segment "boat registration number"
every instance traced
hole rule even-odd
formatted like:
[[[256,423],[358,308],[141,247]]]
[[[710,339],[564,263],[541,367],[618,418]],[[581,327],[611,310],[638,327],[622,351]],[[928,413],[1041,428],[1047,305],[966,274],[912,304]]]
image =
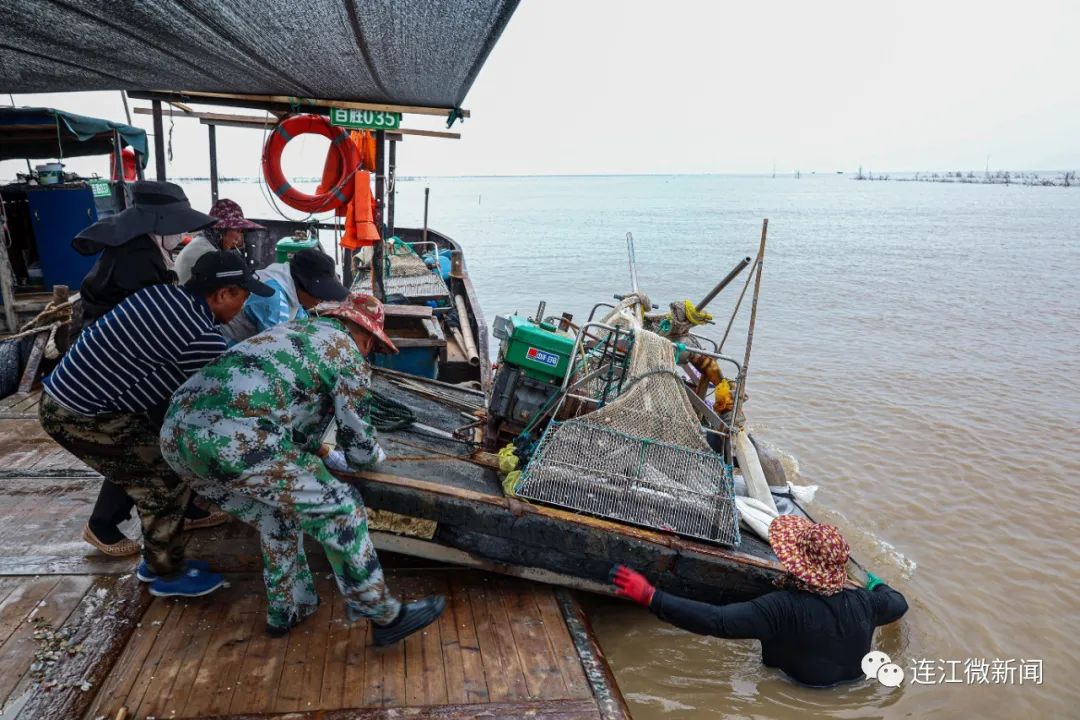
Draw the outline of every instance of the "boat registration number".
[[[526,354],[527,358],[540,364],[553,368],[557,367],[560,359],[559,355],[533,347],[529,347]]]
[[[394,130],[400,128],[402,113],[340,108],[332,108],[330,112],[330,121],[333,126],[357,129],[371,129]]]

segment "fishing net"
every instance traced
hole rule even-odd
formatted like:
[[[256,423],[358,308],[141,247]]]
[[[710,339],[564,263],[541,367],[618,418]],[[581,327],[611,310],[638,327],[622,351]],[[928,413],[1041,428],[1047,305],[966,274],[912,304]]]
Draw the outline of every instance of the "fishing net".
[[[618,307],[603,321],[616,329],[603,335],[574,371],[595,399],[600,392],[605,400],[597,410],[549,425],[515,489],[523,497],[584,512],[730,545],[738,545],[739,537],[731,467],[711,451],[686,393],[683,380],[676,374],[674,348],[668,340],[643,328],[628,307]],[[618,335],[629,335],[633,341],[619,343]],[[597,353],[599,347],[607,347],[610,351]]]
[[[409,245],[395,242],[386,244],[384,279],[384,288],[387,295],[400,294],[410,299],[441,298],[450,294],[445,282],[439,274],[433,271]],[[369,269],[358,277],[355,289],[366,292],[371,292],[371,273]]]
[[[387,265],[385,276],[389,278],[422,276],[432,274],[432,270],[416,252],[409,245],[400,242],[388,243],[386,255]]]

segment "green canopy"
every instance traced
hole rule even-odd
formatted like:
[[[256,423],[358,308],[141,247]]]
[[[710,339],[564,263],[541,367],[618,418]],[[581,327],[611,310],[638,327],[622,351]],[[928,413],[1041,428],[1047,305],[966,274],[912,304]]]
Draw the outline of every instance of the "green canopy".
[[[130,146],[136,153],[142,166],[146,165],[148,153],[147,133],[140,128],[107,120],[78,115],[50,108],[0,108],[0,160],[13,159],[57,159],[67,157],[100,155],[107,154],[113,150],[113,133],[118,133],[123,146]]]

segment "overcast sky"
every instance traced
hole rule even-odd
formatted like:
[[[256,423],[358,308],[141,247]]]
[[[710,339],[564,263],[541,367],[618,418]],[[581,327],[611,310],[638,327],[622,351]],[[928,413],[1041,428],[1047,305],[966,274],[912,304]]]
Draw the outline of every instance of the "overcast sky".
[[[973,2],[940,0],[721,3],[682,1],[523,0],[465,101],[474,116],[463,124],[461,141],[408,138],[399,151],[401,174],[478,174],[771,172],[855,170],[860,164],[875,171],[983,169],[1043,170],[1080,168],[1079,2],[1046,0]],[[255,175],[259,170],[261,132],[223,128],[218,132],[223,175]],[[207,175],[205,128],[190,120],[175,121],[172,176]],[[16,95],[17,105],[45,104],[123,121],[118,92],[67,95]],[[286,157],[286,172],[318,174],[324,139],[294,141]],[[405,126],[438,128],[432,120],[406,115]],[[14,174],[11,162],[0,164],[0,178]],[[150,128],[150,117],[136,116],[135,123]]]

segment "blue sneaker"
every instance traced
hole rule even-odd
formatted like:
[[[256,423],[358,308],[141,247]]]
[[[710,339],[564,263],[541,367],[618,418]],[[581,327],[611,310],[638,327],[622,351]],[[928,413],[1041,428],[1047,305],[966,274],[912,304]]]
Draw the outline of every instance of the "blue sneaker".
[[[136,576],[141,582],[148,583],[155,581],[159,577],[150,568],[144,559],[137,567]],[[205,572],[210,570],[209,564],[205,560],[184,560],[183,570],[194,569]]]
[[[150,594],[159,597],[196,597],[206,595],[221,587],[225,584],[224,578],[217,573],[190,568],[174,578],[165,578],[159,577],[152,582],[149,589]]]

